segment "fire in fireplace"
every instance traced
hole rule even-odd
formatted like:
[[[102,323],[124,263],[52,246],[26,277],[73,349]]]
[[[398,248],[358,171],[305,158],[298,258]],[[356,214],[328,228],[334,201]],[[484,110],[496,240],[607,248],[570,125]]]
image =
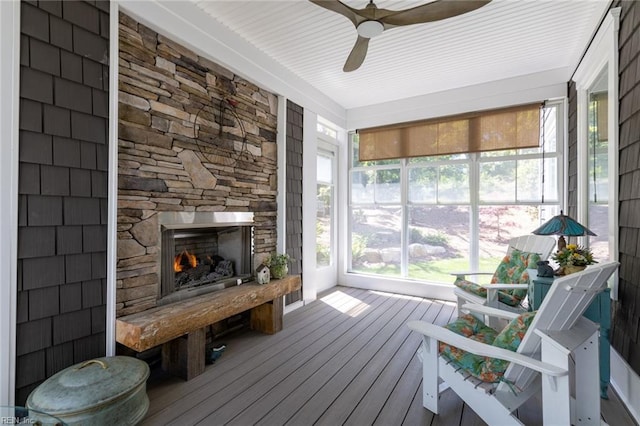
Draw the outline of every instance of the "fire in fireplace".
[[[236,285],[250,280],[252,276],[253,242],[253,213],[240,212],[236,213],[220,212],[162,212],[159,217],[162,241],[161,250],[161,287],[159,305]]]

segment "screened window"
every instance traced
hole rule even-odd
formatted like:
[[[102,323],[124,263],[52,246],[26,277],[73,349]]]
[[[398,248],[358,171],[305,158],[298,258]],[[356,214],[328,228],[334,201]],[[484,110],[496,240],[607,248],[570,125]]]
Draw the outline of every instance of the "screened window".
[[[544,107],[540,122],[540,145],[536,147],[479,153],[459,154],[376,161],[360,161],[358,134],[351,137],[350,188],[350,241],[352,249],[350,271],[421,280],[452,283],[450,272],[454,270],[494,269],[506,251],[508,238],[529,233],[559,211],[562,155],[561,130],[558,125],[559,104]]]

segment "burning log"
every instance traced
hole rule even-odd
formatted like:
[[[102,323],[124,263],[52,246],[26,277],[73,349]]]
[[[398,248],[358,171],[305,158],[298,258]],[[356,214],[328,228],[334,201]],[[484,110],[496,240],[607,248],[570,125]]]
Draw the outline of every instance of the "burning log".
[[[174,272],[181,272],[187,269],[192,268],[196,268],[197,264],[198,264],[196,256],[191,254],[185,249],[183,252],[175,256],[174,261]]]

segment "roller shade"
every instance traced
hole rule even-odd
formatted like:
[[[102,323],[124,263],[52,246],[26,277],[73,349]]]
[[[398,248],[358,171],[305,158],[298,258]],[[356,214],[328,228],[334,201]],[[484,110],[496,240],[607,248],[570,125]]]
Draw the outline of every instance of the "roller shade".
[[[367,161],[478,152],[535,147],[539,146],[540,130],[540,117],[541,103],[532,104],[486,111],[468,113],[459,115],[358,130],[359,138],[359,161]]]
[[[594,104],[595,112],[595,119],[597,126],[597,138],[598,142],[608,141],[608,92],[599,92],[597,93],[591,93],[591,100]]]

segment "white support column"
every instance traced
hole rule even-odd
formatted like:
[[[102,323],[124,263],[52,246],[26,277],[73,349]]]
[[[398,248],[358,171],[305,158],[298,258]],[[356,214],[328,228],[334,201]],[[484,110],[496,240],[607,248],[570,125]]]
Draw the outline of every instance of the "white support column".
[[[303,118],[303,190],[302,199],[303,205],[302,230],[303,254],[302,263],[303,279],[302,298],[305,303],[316,299],[318,284],[317,280],[316,243],[317,181],[317,166],[318,144],[317,129],[318,115],[312,111],[305,108]]]
[[[3,183],[0,187],[0,199],[4,200],[0,213],[0,288],[0,405],[14,405],[15,397],[16,335],[17,284],[17,238],[18,216],[19,120],[18,114],[19,108],[20,35],[20,11],[21,3],[17,1],[0,1],[0,26],[2,33],[0,40],[0,139],[2,146],[2,154],[0,158],[0,178]]]
[[[106,356],[115,356],[116,343],[115,337],[116,303],[117,235],[118,162],[118,89],[119,27],[119,6],[117,0],[112,0],[110,4],[109,85],[109,120],[108,124],[109,158],[108,185],[108,201],[107,214],[108,218],[107,241],[107,278],[106,311]]]

